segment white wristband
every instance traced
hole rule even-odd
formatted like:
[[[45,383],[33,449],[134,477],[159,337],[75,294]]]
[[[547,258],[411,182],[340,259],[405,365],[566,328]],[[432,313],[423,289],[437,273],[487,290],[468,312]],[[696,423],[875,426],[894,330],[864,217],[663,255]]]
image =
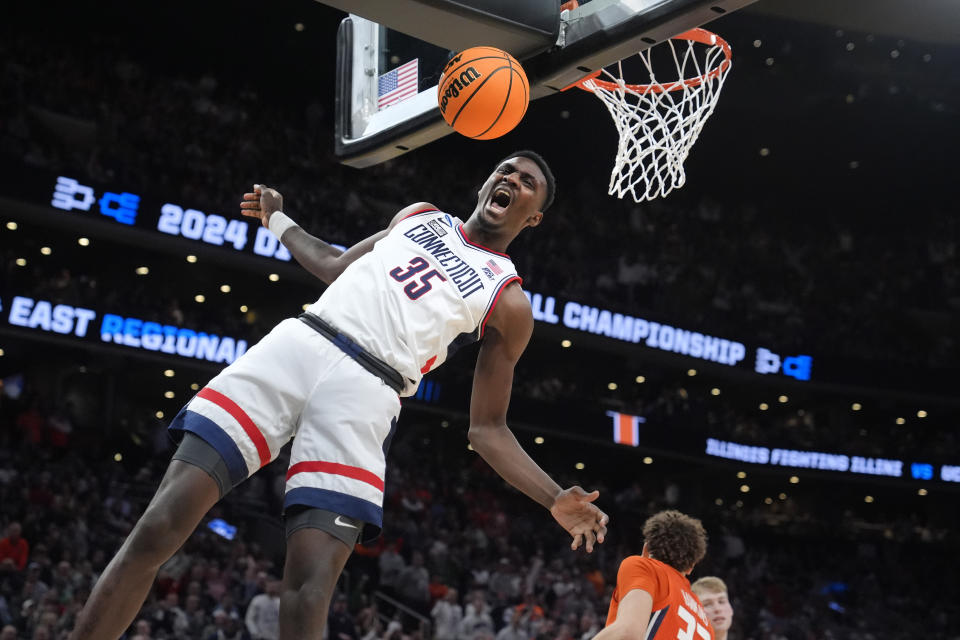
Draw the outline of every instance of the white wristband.
[[[275,211],[270,216],[268,224],[269,230],[279,239],[281,238],[284,232],[293,227],[298,227],[297,223],[281,211]]]

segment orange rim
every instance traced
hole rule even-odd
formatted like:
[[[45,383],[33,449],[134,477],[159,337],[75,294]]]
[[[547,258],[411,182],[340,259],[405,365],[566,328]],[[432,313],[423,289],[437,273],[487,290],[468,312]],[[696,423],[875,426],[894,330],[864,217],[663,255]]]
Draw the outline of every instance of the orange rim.
[[[598,70],[573,83],[568,88],[575,86],[581,89],[592,92],[593,88],[585,85],[591,81],[596,86],[611,91],[623,88],[639,94],[672,92],[679,89],[695,87],[718,77],[729,68],[732,58],[732,53],[729,44],[721,37],[711,32],[701,28],[693,28],[670,39],[694,41],[709,46],[719,46],[724,54],[724,61],[716,68],[699,77],[671,82],[663,85],[657,84],[624,84],[598,79],[602,70]]]

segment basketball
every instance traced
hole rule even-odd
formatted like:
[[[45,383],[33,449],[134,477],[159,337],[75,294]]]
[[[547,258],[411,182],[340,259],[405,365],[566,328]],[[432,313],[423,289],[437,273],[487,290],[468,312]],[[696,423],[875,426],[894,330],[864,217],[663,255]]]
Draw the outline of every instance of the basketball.
[[[523,68],[509,53],[493,47],[480,46],[467,49],[454,56],[445,66],[438,85],[438,104],[445,121],[458,132],[467,137],[480,140],[494,139],[511,131],[523,118],[529,103],[529,84]]]

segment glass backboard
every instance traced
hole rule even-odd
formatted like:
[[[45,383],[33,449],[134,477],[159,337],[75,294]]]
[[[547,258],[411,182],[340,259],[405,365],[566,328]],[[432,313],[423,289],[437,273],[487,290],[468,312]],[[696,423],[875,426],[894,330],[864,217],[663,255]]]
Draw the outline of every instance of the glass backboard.
[[[439,114],[436,85],[442,68],[454,52],[450,45],[458,45],[456,51],[480,44],[502,47],[521,61],[530,81],[532,100],[558,93],[586,75],[684,31],[751,4],[755,0],[597,0],[563,5],[570,8],[560,11],[559,0],[549,6],[556,8],[557,29],[551,34],[549,19],[524,31],[508,24],[479,20],[468,38],[459,32],[470,16],[456,15],[447,23],[433,15],[430,23],[411,24],[409,13],[401,20],[393,17],[415,9],[416,1],[392,0],[391,5],[365,11],[366,3],[342,0],[328,4],[377,16],[379,23],[352,12],[340,25],[338,36],[337,110],[335,152],[343,163],[357,167],[373,166],[453,132]],[[415,37],[391,28],[395,23],[417,33]]]

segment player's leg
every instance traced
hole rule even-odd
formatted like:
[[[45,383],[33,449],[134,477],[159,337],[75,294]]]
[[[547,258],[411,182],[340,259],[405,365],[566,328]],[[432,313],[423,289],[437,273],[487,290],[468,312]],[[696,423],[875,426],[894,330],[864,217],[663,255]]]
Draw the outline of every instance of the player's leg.
[[[363,522],[325,510],[307,508],[294,511],[287,516],[287,550],[280,607],[280,640],[319,640],[323,636],[331,600],[339,577],[359,536]]]
[[[112,640],[119,637],[132,622],[147,596],[160,566],[180,548],[206,513],[220,499],[220,486],[208,472],[183,460],[173,459],[170,464],[154,497],[126,540],[98,580],[79,616],[71,640]]]
[[[375,535],[381,526],[386,452],[400,406],[398,394],[327,341],[328,348],[323,360],[337,363],[326,371],[306,402],[291,454],[291,464],[287,474],[285,505],[288,542],[281,609],[280,640],[320,639],[324,631],[329,607],[339,575],[364,527],[372,527],[365,533]]]
[[[318,361],[310,351],[303,348],[300,338],[314,334],[294,319],[277,325],[264,339],[208,383],[171,422],[170,429],[185,435],[152,502],[96,585],[74,630],[73,640],[117,638],[132,621],[147,594],[159,567],[183,544],[209,509],[230,489],[273,459],[292,434],[294,423],[313,384],[312,370]]]

